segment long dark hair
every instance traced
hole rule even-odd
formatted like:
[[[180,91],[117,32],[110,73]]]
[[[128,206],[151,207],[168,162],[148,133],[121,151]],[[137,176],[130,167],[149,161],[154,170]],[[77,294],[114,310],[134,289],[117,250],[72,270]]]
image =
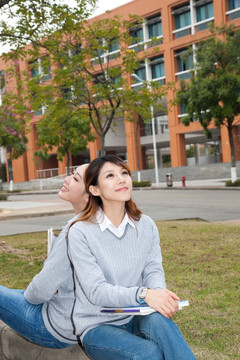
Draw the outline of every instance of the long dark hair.
[[[102,207],[103,206],[101,198],[98,196],[93,196],[89,190],[89,187],[98,185],[98,179],[100,171],[104,164],[108,162],[115,164],[127,170],[128,174],[131,176],[130,170],[126,163],[119,157],[115,155],[105,155],[101,157],[94,159],[89,165],[85,173],[84,179],[85,183],[86,191],[89,195],[89,199],[87,204],[79,220],[82,221],[93,221],[96,219],[96,215],[98,207]],[[125,206],[126,211],[130,219],[138,221],[139,219],[140,221],[141,213],[134,201],[131,199],[126,201]]]

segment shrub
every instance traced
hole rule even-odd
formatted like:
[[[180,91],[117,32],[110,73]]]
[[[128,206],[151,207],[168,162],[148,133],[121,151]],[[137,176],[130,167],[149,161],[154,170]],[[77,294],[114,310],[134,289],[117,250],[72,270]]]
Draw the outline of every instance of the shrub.
[[[240,179],[238,179],[234,182],[230,181],[232,180],[227,180],[225,184],[227,186],[239,187],[240,185]]]
[[[6,193],[0,192],[0,201],[3,200],[1,201],[7,200],[8,196],[8,194]]]
[[[139,181],[133,181],[133,187],[150,187],[152,185],[151,181],[143,181],[137,182]]]

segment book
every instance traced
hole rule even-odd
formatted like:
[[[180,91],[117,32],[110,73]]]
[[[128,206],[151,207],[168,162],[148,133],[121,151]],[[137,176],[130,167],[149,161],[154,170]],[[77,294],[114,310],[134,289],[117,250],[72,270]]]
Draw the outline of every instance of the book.
[[[140,306],[138,307],[133,307],[115,308],[103,308],[101,309],[101,313],[104,313],[108,315],[147,315],[152,313],[156,311],[155,310],[148,306]]]
[[[109,315],[148,315],[154,312],[155,312],[155,310],[148,306],[143,305],[145,306],[129,307],[112,307],[114,308],[109,307],[105,307],[100,310],[100,312]],[[183,307],[189,306],[189,301],[187,300],[180,300],[182,301],[178,301],[179,310],[182,310]]]

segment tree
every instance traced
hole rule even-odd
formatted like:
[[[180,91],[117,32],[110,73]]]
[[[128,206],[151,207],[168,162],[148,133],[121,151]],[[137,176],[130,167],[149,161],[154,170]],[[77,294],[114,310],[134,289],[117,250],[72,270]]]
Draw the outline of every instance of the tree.
[[[61,42],[55,40],[54,44],[60,45],[49,48],[52,62],[58,64],[48,92],[41,84],[41,79],[31,79],[28,83],[30,87],[30,92],[35,94],[35,100],[39,106],[39,101],[52,111],[60,112],[66,102],[55,102],[56,97],[65,97],[69,102],[69,107],[75,115],[82,119],[88,119],[94,131],[101,138],[101,154],[105,153],[105,137],[110,128],[114,127],[116,118],[124,116],[126,120],[135,121],[137,113],[146,121],[151,119],[150,107],[154,104],[157,108],[161,107],[161,98],[166,95],[167,86],[163,86],[157,82],[152,82],[152,91],[149,91],[149,84],[145,84],[138,90],[130,87],[131,76],[146,56],[146,52],[138,52],[128,48],[132,40],[128,29],[133,26],[133,21],[141,21],[135,15],[124,21],[120,16],[112,17],[108,14],[106,18],[95,21],[83,22],[71,29],[71,33],[61,38]],[[47,94],[52,93],[52,100]]]
[[[32,57],[35,60],[42,51],[52,51],[58,46],[60,39],[70,33],[74,26],[82,22],[85,18],[89,16],[97,0],[75,0],[75,4],[71,7],[63,1],[57,0],[0,0],[1,16],[2,20],[0,24],[0,41],[2,45],[8,45],[11,51],[1,57],[7,61],[12,63],[15,70],[19,58],[28,58]],[[11,157],[16,158],[23,154],[26,148],[27,139],[26,135],[28,126],[33,114],[31,103],[31,97],[23,83],[27,80],[26,74],[19,74],[16,70],[14,74],[17,86],[16,93],[13,93],[5,86],[3,97],[3,105],[0,109],[0,117],[1,121],[0,130],[0,145],[6,147]],[[68,135],[82,135],[84,128],[88,134],[90,130],[85,125],[81,127],[81,132],[72,130],[72,125],[79,126],[79,122],[72,116],[68,117],[69,123],[67,127],[68,131]],[[56,134],[51,140],[48,135],[44,137],[40,130],[40,144],[46,145],[45,139],[48,139],[49,147],[57,143]],[[69,142],[66,138],[66,133],[58,143],[63,145],[58,147],[60,159]],[[76,148],[83,149],[83,144],[86,142],[79,138],[79,147],[73,142],[70,146],[74,154],[76,152]],[[12,70],[5,72],[8,76]],[[63,134],[62,127],[59,133]],[[58,119],[61,123],[62,118]]]
[[[26,135],[28,131],[27,123],[31,120],[32,116],[32,112],[28,105],[26,99],[22,94],[22,89],[23,85],[22,81],[18,80],[17,83],[17,88],[15,92],[11,91],[5,92],[6,85],[11,82],[18,77],[18,73],[15,64],[13,64],[6,73],[7,81],[4,81],[4,86],[1,86],[2,98],[2,103],[0,107],[0,147],[6,147],[9,159],[17,158],[23,154],[26,149],[27,138]]]
[[[52,34],[61,31],[63,35],[65,31],[69,32],[72,26],[80,22],[88,17],[96,3],[96,0],[75,0],[72,7],[68,3],[68,1],[58,0],[0,0],[1,18],[2,20],[0,24],[0,40],[3,45],[8,45],[11,50],[18,50],[18,54],[26,55],[26,51],[29,51],[23,47],[30,43],[35,46],[47,47],[47,37],[51,38]]]
[[[49,151],[52,151],[54,146],[56,149],[57,157],[61,162],[64,156],[67,155],[67,173],[69,175],[71,154],[77,155],[79,151],[85,151],[88,142],[94,139],[92,135],[89,121],[85,119],[81,119],[77,114],[73,112],[64,98],[58,98],[56,101],[56,106],[54,109],[48,108],[44,117],[37,123],[38,141],[37,143],[41,149],[35,152],[35,156],[45,159],[49,159]],[[64,106],[58,104],[63,101]],[[58,107],[59,111],[56,108]]]
[[[176,94],[177,102],[186,107],[186,116],[182,117],[182,122],[187,125],[194,121],[199,121],[205,131],[207,137],[211,137],[209,126],[213,123],[218,127],[226,126],[228,130],[229,140],[231,151],[231,176],[233,183],[236,179],[236,162],[233,135],[233,127],[240,123],[236,118],[240,113],[240,59],[239,55],[240,39],[240,30],[234,31],[231,27],[225,25],[218,28],[211,28],[209,37],[199,43],[195,54],[196,58],[196,63],[190,80],[180,81],[180,88]]]

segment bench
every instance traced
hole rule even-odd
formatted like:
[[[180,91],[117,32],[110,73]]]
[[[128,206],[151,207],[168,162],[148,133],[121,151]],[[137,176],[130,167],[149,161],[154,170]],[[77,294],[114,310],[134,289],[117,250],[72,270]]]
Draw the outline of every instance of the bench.
[[[72,346],[64,349],[51,349],[43,347],[37,345],[32,343],[21,336],[0,320],[0,360],[65,360],[87,360],[89,359],[82,349],[77,345]]]

